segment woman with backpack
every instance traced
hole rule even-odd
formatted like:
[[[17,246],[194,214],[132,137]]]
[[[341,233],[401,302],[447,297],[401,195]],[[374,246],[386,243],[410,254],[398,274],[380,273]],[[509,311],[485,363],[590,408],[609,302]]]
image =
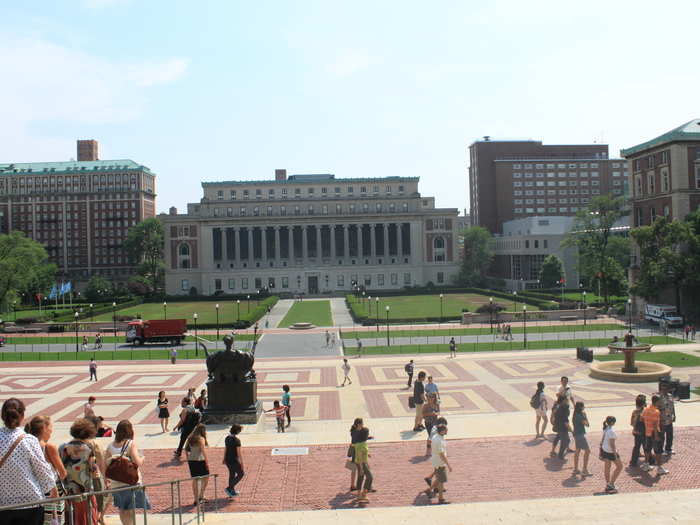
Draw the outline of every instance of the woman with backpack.
[[[536,434],[535,439],[540,438],[545,438],[544,433],[546,429],[548,419],[547,416],[547,399],[544,393],[545,384],[541,381],[537,383],[537,389],[531,398],[530,405],[535,411],[536,417]],[[540,422],[542,422],[542,427],[540,431]]]

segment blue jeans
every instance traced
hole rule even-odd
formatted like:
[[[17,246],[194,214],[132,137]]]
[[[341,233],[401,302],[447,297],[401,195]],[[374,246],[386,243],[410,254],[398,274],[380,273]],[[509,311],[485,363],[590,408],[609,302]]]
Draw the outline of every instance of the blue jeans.
[[[559,442],[560,446],[559,454],[558,455],[559,459],[563,459],[566,452],[570,443],[570,439],[569,435],[568,430],[564,429],[557,432],[557,438]]]

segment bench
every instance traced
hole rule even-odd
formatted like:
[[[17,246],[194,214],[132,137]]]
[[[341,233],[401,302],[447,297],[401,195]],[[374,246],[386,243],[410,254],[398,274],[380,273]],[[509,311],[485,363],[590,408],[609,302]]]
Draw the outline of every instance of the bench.
[[[561,316],[559,317],[560,321],[574,321],[578,320],[578,316],[573,315],[570,315],[566,316]]]

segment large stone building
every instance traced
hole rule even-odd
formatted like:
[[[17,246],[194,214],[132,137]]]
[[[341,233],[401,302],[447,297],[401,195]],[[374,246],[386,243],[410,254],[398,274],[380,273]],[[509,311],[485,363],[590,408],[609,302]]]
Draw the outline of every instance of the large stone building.
[[[624,159],[608,159],[608,146],[600,144],[584,145],[544,145],[538,141],[496,141],[484,136],[484,140],[474,142],[469,148],[470,215],[473,225],[485,227],[493,233],[501,233],[503,222],[534,216],[573,216],[595,196],[609,193],[614,196],[623,196],[626,192],[627,169]]]
[[[126,278],[136,270],[121,247],[129,229],[143,219],[155,216],[155,175],[146,167],[128,159],[98,160],[98,143],[93,140],[79,140],[77,146],[78,160],[65,162],[40,162],[0,164],[0,234],[18,230],[44,245],[52,262],[57,263],[60,278],[82,281],[96,274],[118,280]]]
[[[418,191],[418,178],[396,177],[336,179],[334,175],[287,175],[285,170],[275,170],[275,180],[210,182],[202,183],[204,195],[200,202],[188,204],[186,215],[172,208],[169,215],[160,215],[166,231],[166,293],[171,294],[243,294],[266,288],[276,294],[316,294],[351,290],[354,283],[371,290],[387,290],[430,283],[437,285],[450,283],[458,271],[456,223],[458,210],[435,208],[434,197],[422,197]]]

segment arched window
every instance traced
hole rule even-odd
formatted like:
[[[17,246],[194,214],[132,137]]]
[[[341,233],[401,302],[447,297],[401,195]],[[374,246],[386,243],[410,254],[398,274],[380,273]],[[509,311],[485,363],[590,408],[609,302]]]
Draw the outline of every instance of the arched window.
[[[191,258],[190,260],[191,249],[189,243],[181,243],[178,247],[178,261],[177,268],[187,269],[191,268]]]
[[[189,256],[190,254],[190,249],[188,244],[184,243],[180,245],[179,252],[180,256]]]
[[[436,237],[434,240],[434,248],[439,249],[443,249],[444,247],[444,238],[440,237]]]

